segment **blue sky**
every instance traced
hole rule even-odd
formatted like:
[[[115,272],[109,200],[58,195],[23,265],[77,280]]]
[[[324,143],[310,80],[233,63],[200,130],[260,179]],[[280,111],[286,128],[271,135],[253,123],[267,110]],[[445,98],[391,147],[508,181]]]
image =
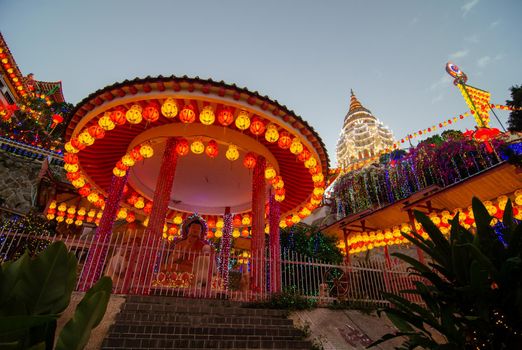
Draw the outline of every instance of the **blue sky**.
[[[108,1],[16,1],[0,0],[0,28],[23,73],[34,73],[38,80],[62,80],[66,99],[75,104],[95,90],[118,81],[150,75],[189,75],[235,83],[277,100],[303,117],[319,132],[327,147],[333,165],[335,161],[335,146],[349,102],[349,93],[352,88],[361,102],[392,129],[397,138],[465,112],[467,106],[443,69],[447,61],[452,60],[469,76],[469,84],[491,91],[493,102],[504,103],[509,97],[509,86],[522,83],[522,47],[519,33],[522,4],[521,0],[371,1],[292,1],[287,0],[255,1]],[[462,129],[473,127],[470,119],[456,124]],[[507,113],[499,113],[504,122],[507,118]]]

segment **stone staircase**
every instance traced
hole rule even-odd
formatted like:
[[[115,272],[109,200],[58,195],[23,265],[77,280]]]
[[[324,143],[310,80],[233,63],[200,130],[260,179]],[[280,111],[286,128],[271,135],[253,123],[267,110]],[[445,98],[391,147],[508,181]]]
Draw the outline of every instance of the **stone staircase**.
[[[288,319],[284,310],[257,309],[242,308],[241,304],[224,300],[210,300],[152,296],[129,296],[123,306],[101,347],[106,350],[127,349],[312,349],[312,344],[305,340],[303,332],[294,328],[292,320]]]

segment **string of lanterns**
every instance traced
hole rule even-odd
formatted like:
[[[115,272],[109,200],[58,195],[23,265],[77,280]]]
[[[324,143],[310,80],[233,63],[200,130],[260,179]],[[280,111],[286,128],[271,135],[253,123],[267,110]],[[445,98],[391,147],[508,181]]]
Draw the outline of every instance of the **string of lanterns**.
[[[416,232],[426,239],[429,237],[427,233],[423,228],[421,224],[414,220],[414,227],[409,223],[405,223],[389,228],[382,230],[362,232],[352,235],[347,240],[349,254],[356,254],[380,247],[401,244],[406,244],[410,242],[400,234],[401,232],[409,234],[415,228]],[[476,226],[472,208],[469,207],[465,209],[457,208],[452,211],[445,210],[440,212],[433,212],[428,215],[431,220],[445,236],[450,233],[450,225],[449,221],[459,212],[459,222],[464,228],[468,229]],[[489,214],[494,217],[492,221],[493,225],[502,220],[506,204],[508,200],[507,196],[503,195],[498,197],[495,201],[485,201],[484,204]],[[513,217],[518,220],[522,220],[522,188],[514,192],[513,209]],[[344,241],[339,241],[337,246],[344,251],[346,245]]]
[[[46,213],[46,218],[49,220],[55,220],[60,223],[65,221],[66,224],[69,225],[74,223],[77,226],[82,226],[85,221],[89,223],[93,223],[98,226],[102,215],[103,211],[98,211],[98,212],[94,209],[87,210],[85,207],[81,207],[78,209],[73,205],[69,206],[65,203],[57,204],[56,200],[52,200],[49,206]]]

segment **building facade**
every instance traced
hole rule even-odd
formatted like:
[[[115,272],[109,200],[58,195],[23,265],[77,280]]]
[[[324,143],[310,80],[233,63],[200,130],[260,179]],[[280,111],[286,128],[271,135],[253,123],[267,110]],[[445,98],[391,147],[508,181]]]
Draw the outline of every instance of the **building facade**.
[[[392,132],[367,109],[365,109],[351,90],[350,107],[348,112],[345,117],[339,140],[338,140],[336,152],[339,167],[346,168],[352,164],[375,156],[385,149],[391,148],[394,142]]]

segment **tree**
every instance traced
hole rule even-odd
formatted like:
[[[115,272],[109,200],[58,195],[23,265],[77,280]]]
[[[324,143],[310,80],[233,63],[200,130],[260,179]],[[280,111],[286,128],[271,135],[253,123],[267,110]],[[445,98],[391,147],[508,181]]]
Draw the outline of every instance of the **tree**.
[[[509,106],[513,108],[518,108],[518,109],[522,108],[522,86],[517,86],[515,85],[510,88],[512,100],[507,100],[506,103]],[[522,131],[522,110],[515,110],[511,112],[508,121],[508,129],[511,131]]]

